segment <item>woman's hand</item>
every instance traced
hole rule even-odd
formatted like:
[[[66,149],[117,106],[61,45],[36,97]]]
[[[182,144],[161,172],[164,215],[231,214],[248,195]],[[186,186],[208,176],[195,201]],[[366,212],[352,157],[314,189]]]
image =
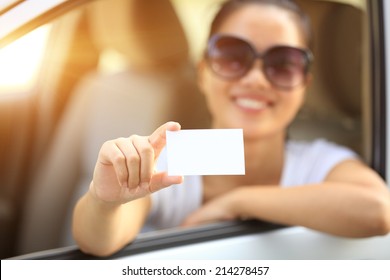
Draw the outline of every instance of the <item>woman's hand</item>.
[[[143,197],[151,193],[174,184],[182,183],[182,176],[169,176],[164,172],[156,173],[154,169],[156,161],[161,151],[166,144],[166,130],[175,131],[180,130],[180,124],[175,122],[167,122],[154,131],[150,136],[143,136],[133,135],[127,138],[120,138],[105,142],[100,150],[95,168],[93,178],[90,189],[91,194],[96,198],[104,202],[116,203],[121,204]]]
[[[209,201],[200,208],[195,211],[187,217],[181,225],[185,227],[188,226],[193,226],[208,223],[220,221],[224,221],[233,220],[239,218],[239,207],[236,206],[236,190],[232,190]]]

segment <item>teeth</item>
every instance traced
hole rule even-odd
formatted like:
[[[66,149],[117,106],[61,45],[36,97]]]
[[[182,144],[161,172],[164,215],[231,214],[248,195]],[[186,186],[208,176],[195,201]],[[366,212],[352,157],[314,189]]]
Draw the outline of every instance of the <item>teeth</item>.
[[[266,103],[262,102],[258,100],[246,98],[237,98],[236,101],[239,106],[250,109],[255,109],[257,110],[262,109],[266,107]]]

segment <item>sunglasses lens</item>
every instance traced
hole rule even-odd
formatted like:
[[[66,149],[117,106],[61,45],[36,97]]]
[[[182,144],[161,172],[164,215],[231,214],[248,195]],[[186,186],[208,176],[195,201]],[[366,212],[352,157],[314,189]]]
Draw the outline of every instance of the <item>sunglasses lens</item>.
[[[291,88],[301,84],[304,82],[308,66],[308,57],[307,53],[303,50],[297,48],[280,46],[270,49],[263,58],[264,60],[264,70],[265,74],[270,82],[279,87],[284,88]]]
[[[263,60],[263,68],[265,76],[271,84],[279,88],[285,89],[289,89],[304,83],[310,61],[309,54],[303,49],[286,46],[277,46],[270,49],[262,55],[256,53],[252,46],[247,42],[238,38],[230,36],[222,36],[216,35],[209,40],[206,58],[211,69],[214,73],[223,78],[230,79],[236,79],[244,76],[252,67],[257,57]]]
[[[249,44],[244,41],[237,38],[231,37],[214,37],[210,42],[208,49],[207,55],[207,59],[210,66],[213,72],[222,77],[230,79],[237,78],[243,76],[251,67],[255,57],[254,52]]]

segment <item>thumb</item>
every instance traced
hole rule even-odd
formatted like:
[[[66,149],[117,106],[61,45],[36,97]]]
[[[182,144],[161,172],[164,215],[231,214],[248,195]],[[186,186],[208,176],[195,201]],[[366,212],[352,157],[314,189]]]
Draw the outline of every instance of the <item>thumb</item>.
[[[177,131],[181,129],[181,127],[179,123],[170,121],[162,125],[153,132],[148,138],[149,143],[151,144],[155,152],[155,157],[156,159],[159,155],[162,149],[165,147],[166,143],[166,132],[167,130],[172,131]]]
[[[159,172],[154,174],[153,175],[149,185],[149,189],[151,193],[155,192],[163,188],[176,184],[181,184],[183,181],[183,176],[168,176],[166,172]]]

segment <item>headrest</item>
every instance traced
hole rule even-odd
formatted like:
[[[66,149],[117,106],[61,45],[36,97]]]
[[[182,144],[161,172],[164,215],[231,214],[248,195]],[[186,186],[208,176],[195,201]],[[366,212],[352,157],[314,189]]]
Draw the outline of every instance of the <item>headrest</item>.
[[[314,62],[313,69],[315,84],[310,90],[307,100],[310,107],[310,101],[318,113],[328,114],[336,116],[335,112],[354,118],[360,116],[362,108],[361,104],[362,88],[362,65],[363,57],[362,53],[363,37],[363,25],[364,12],[360,6],[342,3],[339,1],[330,1],[296,0],[311,17],[314,31],[314,53],[315,57]],[[330,106],[334,110],[329,110]]]
[[[147,70],[159,68],[173,68],[182,63],[188,61],[189,49],[185,34],[181,24],[172,5],[169,0],[150,0],[146,1],[126,0],[111,0],[107,1],[96,1],[88,10],[88,16],[91,23],[91,31],[98,48],[102,49],[112,49],[117,51],[123,55],[128,61],[131,66],[139,70],[143,69]]]

